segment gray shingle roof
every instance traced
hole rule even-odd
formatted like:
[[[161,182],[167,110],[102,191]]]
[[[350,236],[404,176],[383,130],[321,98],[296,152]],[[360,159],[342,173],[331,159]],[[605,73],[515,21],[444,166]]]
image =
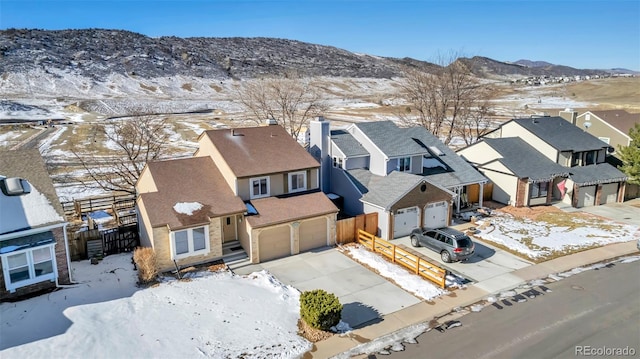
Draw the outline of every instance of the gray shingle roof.
[[[423,127],[411,127],[402,129],[406,136],[412,138],[417,144],[426,149],[433,147],[437,148],[443,155],[441,156],[434,154],[427,153],[445,164],[449,169],[449,171],[426,171],[422,174],[431,182],[442,187],[447,188],[475,183],[487,182],[488,180],[472,166],[436,137]]]
[[[17,177],[24,178],[36,187],[49,201],[57,213],[64,218],[64,211],[45,165],[44,161],[38,149],[4,150],[0,151],[0,175],[8,177]]]
[[[371,122],[361,122],[354,125],[361,130],[387,157],[397,157],[428,153],[425,149],[415,142],[406,137],[406,133],[404,129],[397,127],[392,121],[375,121]]]
[[[493,139],[487,138],[482,140],[488,145],[498,152],[502,157],[499,161],[515,174],[518,178],[528,178],[530,182],[546,181],[559,176],[567,177],[569,174],[569,169],[558,164],[550,160],[520,138],[497,138]]]
[[[518,119],[512,120],[529,131],[559,151],[571,151],[578,152],[601,149],[609,146],[602,141],[560,117],[545,117]]]
[[[412,174],[395,171],[386,176],[382,176],[372,175],[368,170],[349,170],[348,173],[354,179],[358,188],[364,188],[362,201],[369,203],[388,209],[410,190],[414,188],[420,183],[427,180],[424,177]]]
[[[369,155],[369,152],[348,132],[345,130],[340,129],[336,130],[331,130],[331,139],[338,148],[348,157],[354,157],[365,156]]]
[[[627,180],[628,178],[624,173],[607,163],[602,163],[595,165],[570,167],[570,179],[580,186],[618,182]]]

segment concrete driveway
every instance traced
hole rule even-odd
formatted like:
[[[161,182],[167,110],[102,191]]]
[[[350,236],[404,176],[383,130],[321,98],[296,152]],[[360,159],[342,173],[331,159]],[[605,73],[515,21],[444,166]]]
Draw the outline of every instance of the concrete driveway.
[[[614,221],[632,225],[640,226],[640,199],[636,199],[620,203],[613,203],[602,205],[579,208],[577,210],[610,219]]]
[[[465,262],[444,263],[441,259],[440,254],[430,249],[422,247],[412,247],[409,236],[396,239],[392,240],[391,243],[398,245],[402,244],[420,253],[429,259],[435,264],[437,264],[448,270],[473,282],[478,286],[489,291],[495,286],[504,286],[505,282],[512,279],[514,283],[518,283],[521,279],[515,276],[512,278],[507,274],[516,270],[532,265],[533,263],[483,242],[474,239],[475,249],[475,254]]]
[[[290,285],[301,291],[323,289],[338,296],[343,306],[342,319],[354,328],[379,321],[382,315],[392,313],[420,302],[421,300],[351,259],[334,248],[327,247],[259,264],[237,264],[229,266],[235,274],[247,274],[265,269],[277,277],[282,283]]]

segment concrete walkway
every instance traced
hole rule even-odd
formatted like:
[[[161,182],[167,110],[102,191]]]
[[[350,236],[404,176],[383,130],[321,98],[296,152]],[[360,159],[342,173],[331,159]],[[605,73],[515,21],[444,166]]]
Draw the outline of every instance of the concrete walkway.
[[[588,265],[622,256],[638,253],[635,241],[609,245],[569,255],[538,264],[529,266],[482,281],[478,282],[463,289],[453,291],[451,295],[438,298],[432,302],[421,302],[407,308],[383,316],[381,321],[353,331],[345,336],[335,335],[326,340],[316,343],[311,351],[306,354],[304,358],[329,358],[349,350],[359,345],[415,324],[423,323],[443,317],[457,307],[462,307],[471,305],[501,291],[512,289],[532,280],[545,278],[552,274],[565,272],[574,268]],[[500,291],[494,291],[499,287]]]

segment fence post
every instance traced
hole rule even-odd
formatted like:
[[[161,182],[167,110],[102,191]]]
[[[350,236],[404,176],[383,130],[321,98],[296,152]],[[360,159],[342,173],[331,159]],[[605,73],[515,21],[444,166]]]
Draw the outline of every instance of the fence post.
[[[418,256],[415,257],[417,257],[416,268],[416,274],[419,274],[420,268],[420,259],[422,259]]]
[[[396,261],[396,246],[394,245],[392,245],[392,262],[395,263]]]
[[[375,236],[371,236],[372,242],[372,250],[375,254],[376,250],[376,238]]]

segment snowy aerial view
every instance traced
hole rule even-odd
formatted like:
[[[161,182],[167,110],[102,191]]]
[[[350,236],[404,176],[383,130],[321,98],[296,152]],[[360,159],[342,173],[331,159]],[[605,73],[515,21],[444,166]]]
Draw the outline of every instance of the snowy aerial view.
[[[0,359],[98,358],[169,359],[497,358],[636,357],[640,351],[640,162],[640,3],[636,1],[426,1],[277,1],[141,0],[135,1],[1,0],[0,21]],[[568,20],[598,25],[566,27]]]

